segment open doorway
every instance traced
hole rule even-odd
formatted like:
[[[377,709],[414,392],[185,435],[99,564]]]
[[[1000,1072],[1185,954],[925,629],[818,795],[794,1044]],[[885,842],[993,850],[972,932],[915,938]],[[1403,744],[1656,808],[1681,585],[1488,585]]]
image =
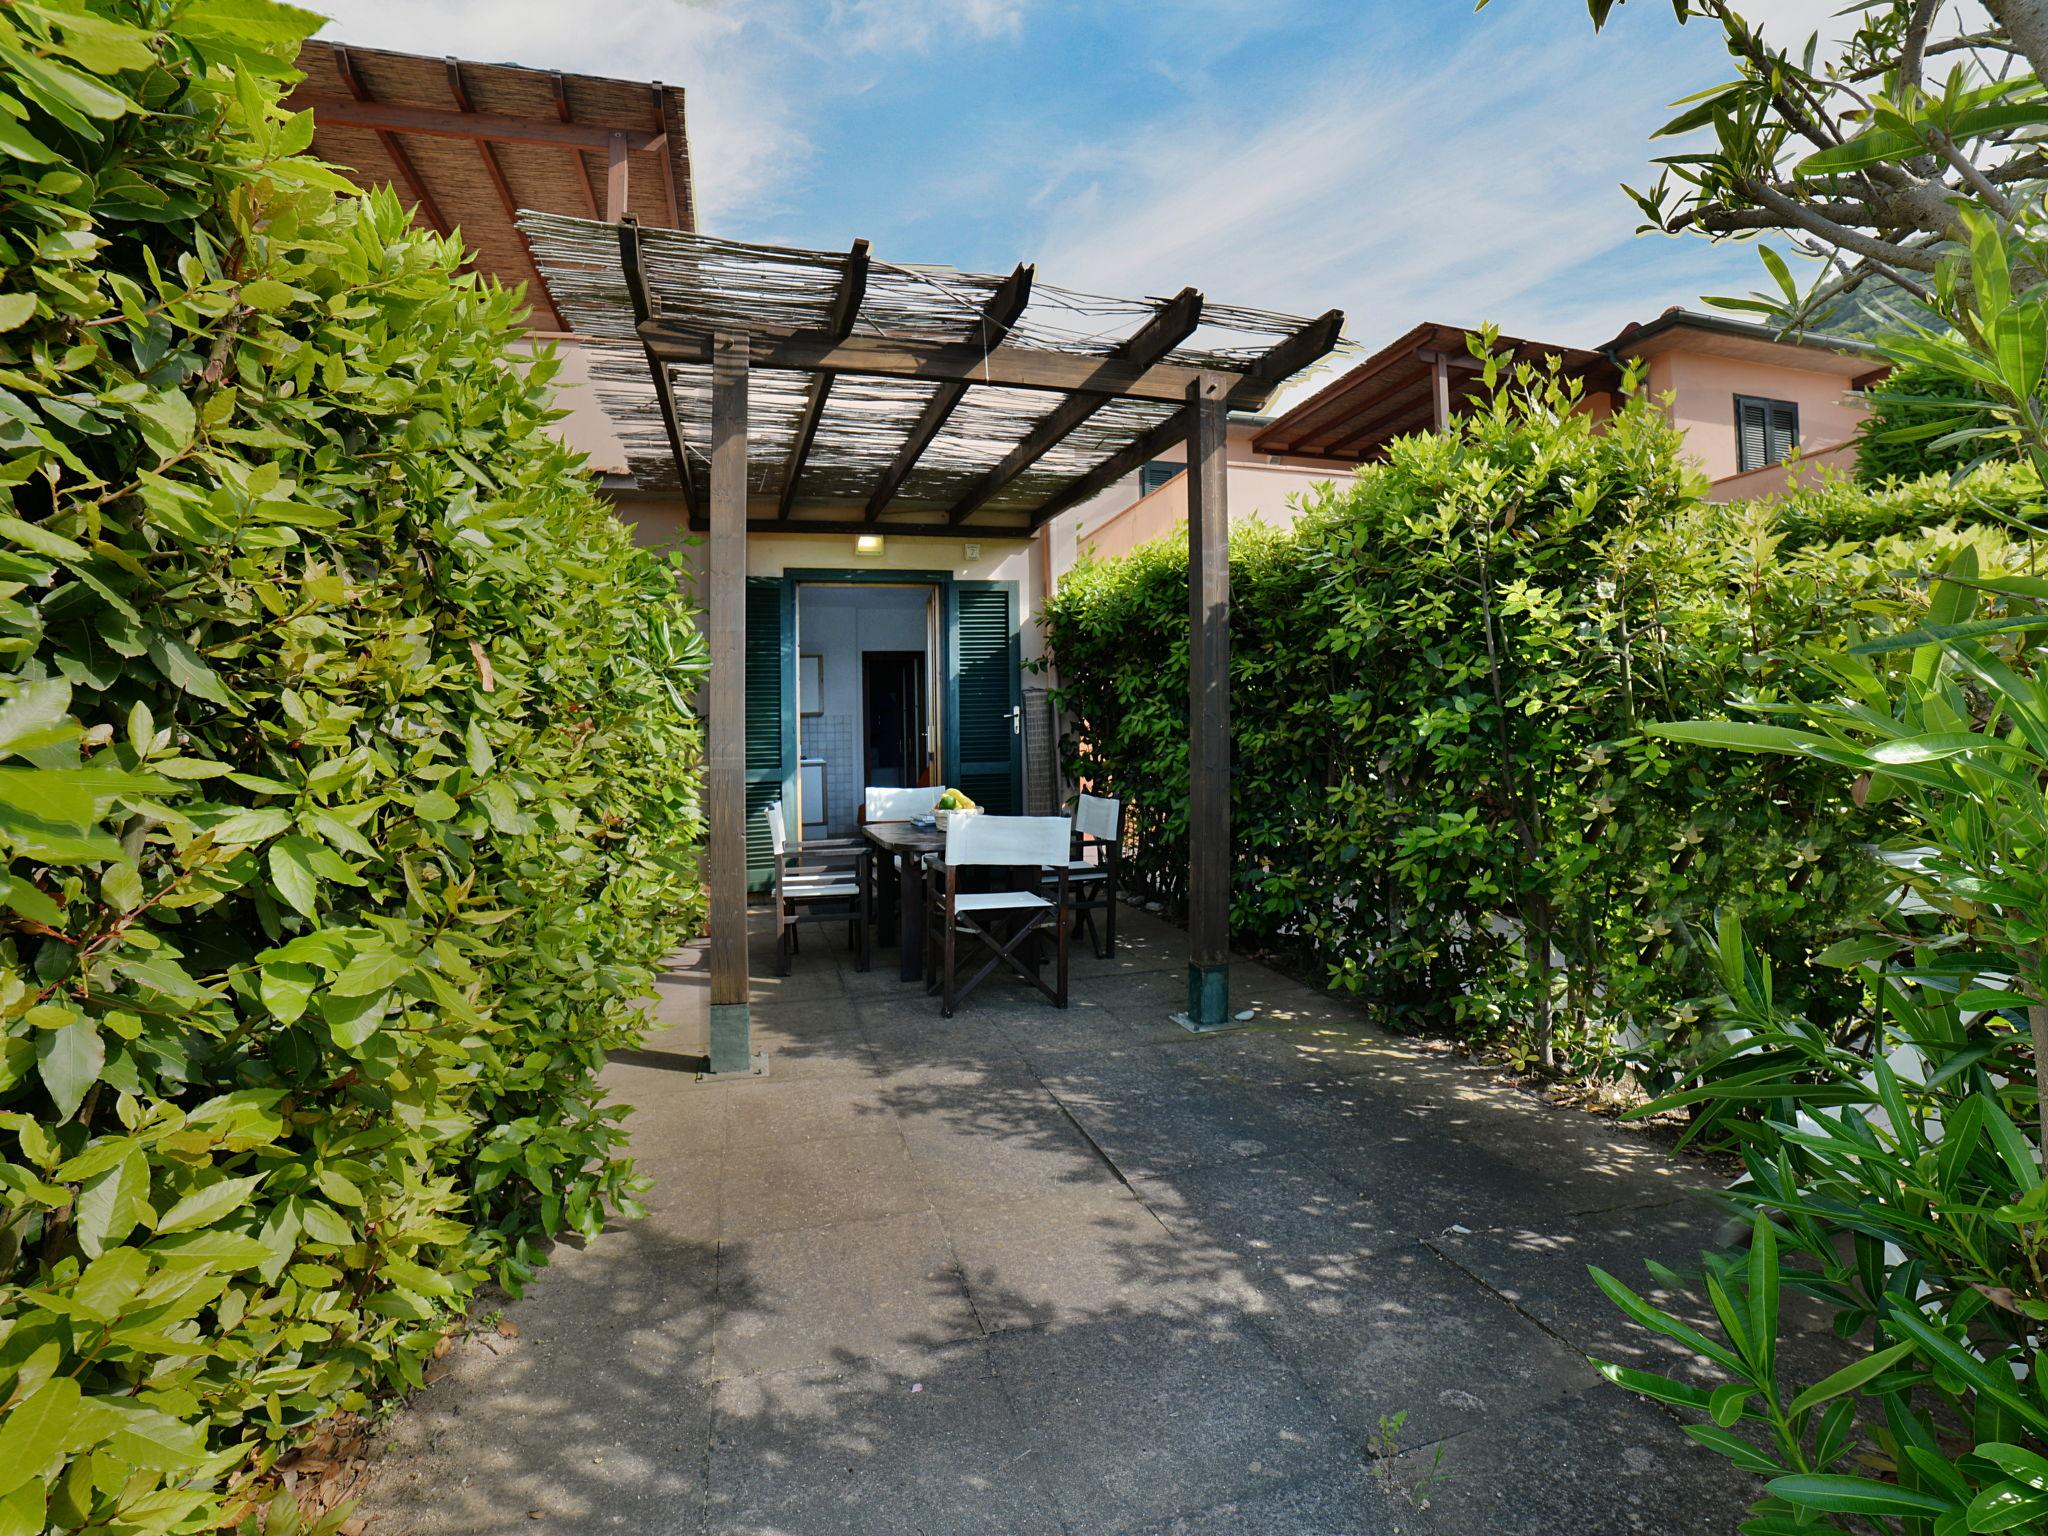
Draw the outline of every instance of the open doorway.
[[[926,655],[921,651],[866,651],[862,652],[865,785],[881,787],[915,787],[929,783],[931,775],[927,710]]]
[[[807,835],[848,835],[856,829],[865,786],[910,787],[938,782],[941,721],[938,710],[940,586],[931,582],[844,582],[806,580],[796,584],[794,613],[798,659],[799,728],[797,790]]]

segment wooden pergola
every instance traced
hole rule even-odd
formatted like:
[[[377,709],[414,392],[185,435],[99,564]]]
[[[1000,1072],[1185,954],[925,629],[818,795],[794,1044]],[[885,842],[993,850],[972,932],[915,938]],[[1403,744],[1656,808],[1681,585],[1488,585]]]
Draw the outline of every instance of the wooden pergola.
[[[804,251],[530,212],[519,221],[558,309],[578,334],[599,342],[592,371],[643,488],[672,490],[709,535],[706,602],[710,637],[708,839],[713,1073],[749,1071],[745,822],[745,543],[750,532],[1022,537],[1182,442],[1190,478],[1190,1023],[1195,1028],[1226,1024],[1231,863],[1226,418],[1232,410],[1258,411],[1285,380],[1338,346],[1342,313],[1310,319],[1210,304],[1193,288],[1161,300],[1119,301],[1038,284],[1029,265],[997,277],[885,263],[861,241],[845,252]]]

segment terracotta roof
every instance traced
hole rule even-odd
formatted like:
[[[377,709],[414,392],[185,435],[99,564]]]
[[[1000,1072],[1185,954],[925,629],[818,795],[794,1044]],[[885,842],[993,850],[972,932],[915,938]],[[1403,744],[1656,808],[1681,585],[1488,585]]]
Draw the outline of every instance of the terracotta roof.
[[[507,282],[526,284],[541,328],[564,329],[515,220],[521,208],[600,219],[630,211],[645,226],[693,231],[697,220],[681,89],[663,85],[370,49],[317,39],[303,46],[297,63],[306,77],[294,88],[287,105],[316,114],[313,148],[366,188],[390,184],[423,223],[444,233],[459,227],[479,268]],[[607,181],[615,160],[622,164],[626,184],[623,210],[611,206]]]

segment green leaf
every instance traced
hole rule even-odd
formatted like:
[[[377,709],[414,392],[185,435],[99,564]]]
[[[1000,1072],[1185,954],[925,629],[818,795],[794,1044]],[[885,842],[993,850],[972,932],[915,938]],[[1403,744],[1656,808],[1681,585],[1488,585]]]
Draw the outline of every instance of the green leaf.
[[[147,648],[148,655],[165,677],[177,687],[202,699],[230,708],[238,702],[213,671],[187,642],[173,635],[158,633],[149,640]]]
[[[36,314],[37,298],[33,293],[16,292],[0,295],[0,332],[10,331],[28,322]]]
[[[121,1242],[145,1216],[151,1180],[147,1161],[139,1149],[127,1152],[117,1163],[85,1180],[78,1197],[75,1218],[81,1249],[92,1258]]]
[[[334,980],[330,990],[336,997],[351,998],[381,993],[414,969],[417,962],[387,950],[375,949],[357,955]]]
[[[38,1031],[35,1041],[39,1074],[55,1106],[57,1121],[69,1120],[76,1112],[87,1090],[98,1078],[104,1064],[105,1048],[95,1024],[80,1018],[59,1029]]]
[[[1857,1514],[1902,1517],[1940,1515],[1955,1507],[1950,1500],[1869,1478],[1848,1475],[1805,1473],[1774,1478],[1765,1485],[1769,1493],[1790,1503],[1826,1513]]]
[[[42,681],[24,681],[18,685],[15,694],[0,705],[0,751],[16,752],[38,748],[68,738],[75,731],[68,714],[71,698],[71,685],[62,678]]]
[[[1978,1492],[1968,1507],[1968,1529],[1974,1533],[2002,1532],[2026,1525],[2033,1525],[2048,1513],[2048,1494],[2016,1483],[2003,1483],[1985,1487]]]
[[[10,514],[0,513],[0,534],[19,547],[58,559],[84,561],[90,558],[88,551],[73,541],[45,528]]]
[[[72,1447],[72,1436],[80,1416],[80,1392],[76,1382],[67,1376],[45,1381],[0,1419],[0,1494],[9,1494],[41,1473],[53,1459]]]
[[[267,860],[277,891],[296,910],[308,918],[316,918],[318,903],[318,880],[311,861],[322,848],[314,839],[295,834],[279,838],[268,850]]]
[[[2033,1489],[2048,1491],[2048,1459],[2026,1448],[2002,1442],[1988,1442],[1975,1446],[1975,1453],[1997,1465],[2008,1477]]]
[[[245,1206],[260,1181],[260,1175],[221,1179],[192,1191],[170,1207],[157,1224],[156,1231],[160,1236],[214,1225],[227,1215]]]
[[[1810,748],[1828,745],[1826,738],[1786,728],[1746,722],[1698,721],[1653,723],[1645,727],[1646,734],[1667,739],[1741,751],[1802,752]]]
[[[281,1024],[295,1023],[304,1013],[314,993],[320,974],[313,965],[281,960],[266,960],[259,965],[258,990],[263,1004]]]
[[[1820,1404],[1855,1390],[1911,1356],[1915,1346],[1909,1341],[1892,1345],[1863,1357],[1802,1391],[1793,1400],[1788,1412],[1795,1416]]]
[[[106,1441],[107,1450],[134,1466],[169,1472],[202,1465],[206,1458],[206,1437],[202,1424],[181,1422],[162,1411],[122,1398],[92,1400],[116,1413],[121,1424]]]

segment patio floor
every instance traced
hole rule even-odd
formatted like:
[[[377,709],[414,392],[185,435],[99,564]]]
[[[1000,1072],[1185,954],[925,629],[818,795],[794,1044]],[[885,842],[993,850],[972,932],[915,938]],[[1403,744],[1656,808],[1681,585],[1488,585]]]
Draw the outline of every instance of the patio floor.
[[[1484,1069],[1379,1035],[1345,1006],[1248,962],[1233,969],[1233,1007],[1258,1010],[1249,1028],[1196,1039],[1167,1020],[1186,992],[1182,934],[1129,909],[1114,961],[1077,953],[1072,1006],[1061,1014],[1021,986],[988,985],[950,1022],[882,956],[867,975],[815,928],[792,978],[756,982],[755,1032],[765,1077],[700,1085],[690,1072],[704,1043],[702,978],[679,962],[646,1050],[617,1054],[605,1080],[628,1103],[651,1215],[569,1248],[507,1313],[516,1337],[487,1328],[449,1355],[445,1377],[393,1421],[363,1510],[378,1536],[586,1530],[839,1536],[974,1533],[1359,1533],[1729,1533],[1757,1485],[1685,1438],[1663,1410],[1602,1384],[1585,1356],[1695,1369],[1613,1311],[1584,1273],[1595,1262],[1656,1295],[1643,1258],[1689,1266],[1719,1221],[1684,1193],[1699,1175],[1643,1134],[1497,1086]],[[1813,1333],[1786,1344],[1825,1362],[1828,1345]],[[1379,1439],[1383,1416],[1409,1415],[1394,1447]],[[1442,1477],[1418,1497],[1440,1444]]]

